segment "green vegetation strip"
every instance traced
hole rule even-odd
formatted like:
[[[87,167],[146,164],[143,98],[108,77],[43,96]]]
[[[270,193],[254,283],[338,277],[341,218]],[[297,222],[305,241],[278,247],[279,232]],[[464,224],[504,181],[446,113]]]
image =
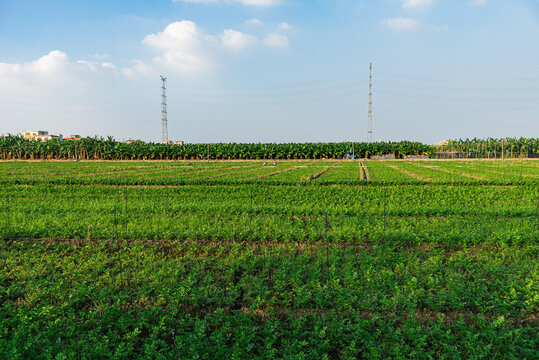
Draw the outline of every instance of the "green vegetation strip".
[[[388,162],[400,171],[375,161],[363,161],[363,172],[357,161],[281,162],[271,168],[260,163],[180,162],[144,163],[96,162],[0,162],[0,359],[165,359],[184,358],[213,359],[237,358],[245,359],[470,358],[501,359],[535,358],[538,345],[539,265],[539,186],[535,177],[491,177],[492,166],[511,173],[537,174],[537,162],[430,162],[419,166],[412,162]],[[400,169],[433,179],[427,183],[406,176]],[[459,175],[471,174],[487,178],[482,181]],[[437,166],[448,171],[431,170],[422,165]]]
[[[241,143],[199,144],[174,145],[168,144],[135,142],[129,144],[117,141],[111,138],[103,139],[86,137],[75,141],[60,141],[56,139],[47,142],[26,140],[21,137],[8,135],[10,136],[0,138],[0,159],[62,159],[125,160],[168,160],[261,159],[341,159],[347,155],[354,146],[355,155],[362,157],[373,155],[393,153],[397,156],[426,154],[432,152],[432,147],[421,143],[408,141],[394,142],[358,143],[353,144],[349,142],[337,143]]]
[[[170,242],[106,242],[65,243],[0,242],[0,353],[3,358],[174,358],[174,344],[183,358],[287,358],[291,357],[318,358],[443,357],[532,358],[537,345],[537,247],[469,248],[453,251],[432,247],[405,249],[388,246],[376,246],[352,249],[329,246],[310,247],[293,244],[275,247],[234,244],[205,244]]]
[[[369,186],[278,186],[260,185],[157,187],[52,186],[5,186],[0,213],[0,236],[5,238],[96,239],[146,239],[215,240],[232,239],[246,241],[299,241],[360,242],[407,244],[443,244],[447,246],[478,244],[532,244],[539,236],[537,209],[538,188],[533,186],[489,186],[461,187],[404,185],[379,187]]]

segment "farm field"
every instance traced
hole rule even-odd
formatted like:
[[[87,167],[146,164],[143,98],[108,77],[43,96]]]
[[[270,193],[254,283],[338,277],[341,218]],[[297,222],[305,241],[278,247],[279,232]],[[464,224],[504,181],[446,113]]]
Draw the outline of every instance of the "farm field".
[[[169,161],[165,162],[35,161],[0,161],[0,238],[0,358],[141,358],[162,359],[187,358],[351,358],[531,358],[536,357],[539,296],[538,254],[539,224],[539,160],[369,161],[307,160],[269,162],[264,166],[262,161]]]

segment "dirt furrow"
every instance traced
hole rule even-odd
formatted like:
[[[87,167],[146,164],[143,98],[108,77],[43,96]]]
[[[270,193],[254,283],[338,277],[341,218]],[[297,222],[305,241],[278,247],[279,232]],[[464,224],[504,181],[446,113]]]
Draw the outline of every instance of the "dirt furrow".
[[[316,174],[310,176],[304,181],[307,182],[308,182],[316,179],[320,177],[327,172],[338,165],[337,163],[334,164],[328,167]]]
[[[370,178],[367,167],[362,163],[364,162],[359,161],[360,173],[360,179],[363,180],[367,181],[371,179]]]
[[[385,163],[383,163],[384,165],[394,169],[407,175],[418,180],[428,182],[432,181],[432,179],[419,176],[419,175],[406,170],[400,168],[396,166]]]

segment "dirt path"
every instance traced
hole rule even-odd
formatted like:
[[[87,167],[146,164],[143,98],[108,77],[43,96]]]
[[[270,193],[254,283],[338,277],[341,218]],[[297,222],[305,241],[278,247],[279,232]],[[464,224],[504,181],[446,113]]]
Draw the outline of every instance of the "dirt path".
[[[360,173],[360,179],[363,180],[367,181],[371,179],[370,178],[367,167],[362,163],[364,162],[359,161]]]
[[[382,164],[405,174],[406,175],[419,180],[421,181],[428,182],[432,181],[432,179],[428,178],[422,177],[419,175],[414,173],[400,168],[396,166],[385,163]]]
[[[316,179],[320,177],[324,174],[338,165],[338,163],[334,163],[334,164],[328,167],[316,174],[312,175],[303,182],[308,182]]]

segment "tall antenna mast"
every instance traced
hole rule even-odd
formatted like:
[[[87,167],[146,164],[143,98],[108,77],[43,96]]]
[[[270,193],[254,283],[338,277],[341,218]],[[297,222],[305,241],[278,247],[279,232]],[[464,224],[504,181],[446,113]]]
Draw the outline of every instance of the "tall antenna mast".
[[[167,79],[161,75],[160,77],[161,79],[162,85],[161,90],[162,88],[162,104],[161,102],[162,108],[162,142],[168,144],[168,125],[167,112],[166,91],[166,81]]]
[[[366,139],[369,144],[373,141],[373,131],[372,127],[373,115],[373,109],[372,88],[372,63],[370,63],[369,87],[369,91],[368,112],[367,131],[367,135]]]

